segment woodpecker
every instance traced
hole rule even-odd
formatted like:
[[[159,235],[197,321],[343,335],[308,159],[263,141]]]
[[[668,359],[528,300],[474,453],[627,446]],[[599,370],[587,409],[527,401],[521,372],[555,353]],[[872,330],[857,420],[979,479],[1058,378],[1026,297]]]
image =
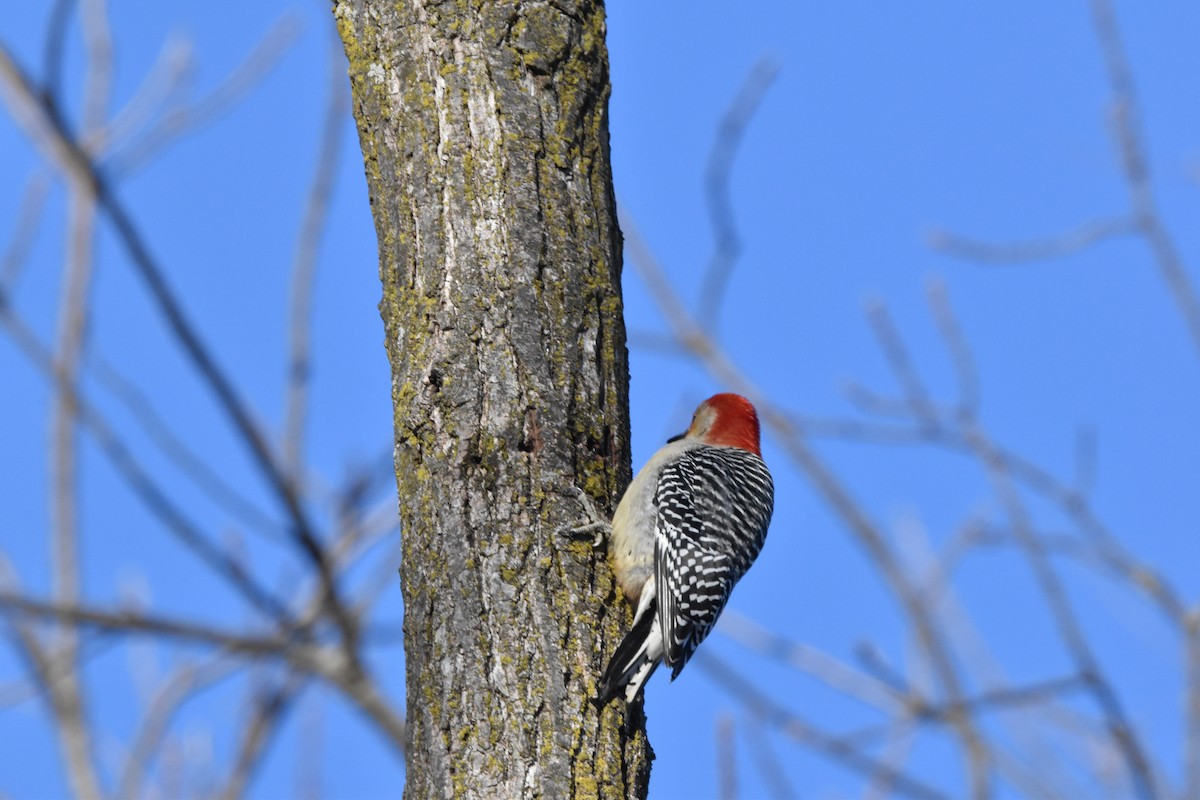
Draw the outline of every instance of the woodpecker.
[[[761,456],[759,419],[753,405],[741,395],[722,393],[709,398],[698,407],[686,432],[672,438],[642,468],[625,491],[613,517],[610,545],[619,584],[636,610],[632,629],[616,650],[603,677],[598,701],[603,705],[622,692],[627,702],[633,703],[660,662],[672,668],[673,681],[712,628],[738,580],[744,575],[762,548],[773,509],[773,480]]]

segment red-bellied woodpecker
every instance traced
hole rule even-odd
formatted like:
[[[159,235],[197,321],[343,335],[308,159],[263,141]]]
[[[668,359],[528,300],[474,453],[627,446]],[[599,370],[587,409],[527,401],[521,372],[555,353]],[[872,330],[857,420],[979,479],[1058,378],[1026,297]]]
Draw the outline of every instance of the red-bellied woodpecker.
[[[736,584],[756,558],[764,542],[773,508],[773,480],[761,457],[759,421],[752,403],[737,394],[717,394],[700,404],[686,433],[671,439],[647,463],[630,483],[615,512],[610,541],[618,582],[636,609],[632,630],[619,645],[603,677],[599,698],[602,705],[622,691],[627,702],[633,701],[660,662],[672,668],[674,679],[712,628]]]

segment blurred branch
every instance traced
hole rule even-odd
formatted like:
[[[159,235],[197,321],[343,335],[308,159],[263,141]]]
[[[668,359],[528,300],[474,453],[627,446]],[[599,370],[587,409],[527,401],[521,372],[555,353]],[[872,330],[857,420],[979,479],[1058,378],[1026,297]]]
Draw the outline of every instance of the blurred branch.
[[[959,409],[957,437],[984,468],[1010,520],[1013,532],[1051,612],[1060,636],[1079,674],[1104,715],[1110,735],[1121,750],[1137,795],[1147,798],[1157,796],[1154,775],[1141,744],[1108,680],[1104,677],[1044,546],[1034,530],[1013,480],[1010,461],[993,446],[970,409],[965,406]],[[912,414],[917,425],[934,433],[943,433],[947,427],[922,392],[916,378],[906,375],[914,370],[898,334],[893,326],[878,324],[877,319],[886,317],[886,311],[880,308],[872,316],[881,345],[906,389]],[[948,323],[954,318],[943,289],[929,293],[931,304],[941,309],[934,314],[941,320],[940,330],[949,350],[956,355],[956,367],[965,368],[973,362],[958,325]],[[1102,541],[1110,549],[1116,545],[1105,537]]]
[[[63,688],[63,683],[75,678],[74,654],[68,653],[70,658],[67,662],[48,654],[32,631],[27,628],[22,620],[6,619],[17,653],[25,662],[29,674],[47,700],[58,728],[55,732],[59,736],[66,764],[68,784],[77,796],[86,800],[98,800],[102,795],[99,779],[92,762],[90,740],[80,692]]]
[[[159,749],[165,741],[170,724],[183,705],[201,692],[224,680],[243,667],[243,663],[222,654],[203,664],[184,664],[159,687],[134,737],[119,785],[117,797],[132,798],[144,796],[142,785]]]
[[[62,68],[65,57],[65,45],[67,32],[75,0],[54,0],[47,26],[43,51],[43,72],[44,94],[47,99],[62,97]]]
[[[328,794],[323,786],[322,771],[322,762],[325,722],[323,708],[323,695],[318,692],[309,692],[306,696],[296,739],[296,763],[293,796],[296,800],[320,800]]]
[[[917,372],[905,345],[898,333],[885,304],[879,298],[868,303],[866,313],[867,319],[888,364],[903,389],[906,408],[911,418],[931,435],[938,430],[936,425],[938,418],[931,400]]]
[[[101,356],[94,354],[89,358],[96,380],[126,407],[134,421],[158,448],[160,452],[216,504],[254,531],[273,541],[281,541],[280,523],[269,516],[228,482],[175,433],[174,426],[159,413],[144,392],[122,375]]]
[[[55,602],[65,605],[78,604],[81,595],[80,532],[78,517],[78,446],[76,426],[75,391],[87,342],[95,233],[96,200],[90,183],[69,175],[65,256],[58,320],[58,333],[54,363],[57,389],[52,400],[50,435],[50,495],[52,591]],[[103,791],[93,756],[93,743],[79,657],[78,629],[65,624],[56,631],[56,659],[62,671],[57,680],[44,682],[57,722],[55,727],[64,755],[68,779],[76,796],[100,797]],[[87,68],[83,99],[82,130],[93,130],[101,121],[109,98],[111,78],[111,45],[103,0],[84,0],[81,11]],[[56,106],[58,95],[47,92],[46,104]]]
[[[254,606],[274,619],[285,621],[291,618],[286,606],[260,587],[241,565],[208,539],[140,465],[128,448],[105,421],[76,389],[63,381],[54,366],[53,359],[36,337],[0,296],[0,322],[18,347],[33,365],[54,383],[56,390],[69,395],[73,411],[89,431],[109,461],[139,499],[165,527],[203,562],[237,589]]]
[[[80,6],[82,31],[85,45],[86,59],[85,82],[82,115],[82,136],[87,137],[100,129],[105,123],[112,92],[113,60],[113,46],[106,4],[108,0],[82,0]]]
[[[854,745],[825,733],[781,706],[767,694],[759,690],[734,670],[708,652],[701,650],[693,657],[693,661],[724,690],[728,692],[766,723],[798,743],[811,749],[853,771],[869,776],[885,775],[891,782],[896,794],[929,800],[942,800],[947,795],[864,753]]]
[[[283,432],[283,463],[295,481],[300,480],[311,366],[312,296],[316,266],[337,172],[342,135],[349,106],[349,88],[341,42],[333,27],[329,25],[327,53],[327,98],[316,169],[307,200],[293,264],[289,334],[289,362]]]
[[[891,795],[893,790],[892,777],[903,764],[913,744],[914,734],[912,727],[902,722],[893,726],[884,744],[881,760],[891,772],[881,771],[872,776],[863,794],[866,800],[881,800]]]
[[[248,55],[215,89],[193,102],[183,103],[165,112],[156,125],[111,158],[110,168],[113,175],[123,176],[138,169],[157,155],[167,146],[229,112],[268,73],[273,69],[299,36],[301,27],[298,17],[292,12],[280,18],[259,41]],[[178,88],[180,81],[172,81],[171,88]]]
[[[31,176],[26,185],[20,208],[16,217],[12,235],[0,261],[0,296],[13,296],[16,290],[18,279],[27,261],[29,253],[37,234],[50,186],[48,176],[41,170]]]
[[[1143,143],[1142,124],[1136,91],[1110,0],[1091,0],[1092,16],[1106,66],[1112,99],[1112,114],[1121,162],[1130,197],[1133,219],[1139,232],[1151,249],[1163,280],[1172,294],[1189,329],[1196,347],[1200,350],[1200,300],[1173,240],[1165,228],[1157,207]]]
[[[33,86],[5,48],[0,47],[0,82],[19,111],[16,116],[29,126],[31,137],[47,137],[46,146],[63,172],[91,185],[99,205],[105,212],[173,334],[250,451],[257,466],[286,509],[292,523],[291,532],[297,545],[316,568],[323,586],[325,607],[350,645],[347,650],[357,660],[355,623],[343,605],[324,549],[317,537],[294,485],[276,461],[265,439],[233,385],[199,337],[132,219],[116,198],[87,153],[71,138],[55,108],[40,102]]]
[[[744,81],[733,101],[726,110],[718,127],[716,139],[710,152],[705,178],[705,194],[716,245],[703,279],[697,317],[704,322],[711,335],[716,339],[721,307],[732,271],[741,253],[742,247],[734,219],[730,182],[733,163],[746,128],[754,116],[763,98],[781,68],[773,59],[764,58],[759,60]]]
[[[951,357],[958,386],[958,401],[955,411],[961,416],[973,417],[978,413],[980,402],[980,389],[974,358],[968,346],[961,326],[950,304],[944,281],[933,279],[926,282],[926,294],[937,327]]]
[[[750,717],[750,722],[744,729],[748,728],[748,733],[751,743],[748,749],[765,783],[769,787],[773,797],[782,800],[790,800],[798,795],[792,786],[767,734],[763,727],[761,718],[755,715]]]
[[[812,647],[793,642],[764,628],[752,620],[732,609],[726,609],[717,623],[717,631],[751,650],[789,667],[813,676],[832,688],[876,708],[886,711],[899,712],[905,705],[903,694],[887,683],[865,674]]]
[[[1140,741],[1110,683],[1104,676],[1085,636],[1060,580],[1030,524],[1027,513],[1007,473],[982,440],[976,438],[978,458],[987,466],[997,493],[1006,509],[1015,534],[1050,610],[1056,626],[1073,662],[1101,710],[1113,740],[1121,749],[1136,793],[1143,798],[1158,797],[1154,776]]]
[[[1110,0],[1090,0],[1093,22],[1105,65],[1111,98],[1111,116],[1120,164],[1129,197],[1129,214],[1089,222],[1061,236],[1015,244],[992,244],[978,242],[938,230],[929,236],[930,247],[956,257],[982,263],[1012,263],[1047,259],[1075,252],[1103,240],[1124,235],[1137,235],[1149,247],[1155,264],[1189,331],[1195,347],[1200,351],[1200,298],[1173,238],[1167,230],[1157,206],[1146,154],[1137,94]]]
[[[93,155],[102,156],[129,140],[134,134],[149,125],[166,100],[184,84],[194,68],[194,60],[190,43],[186,39],[168,38],[155,62],[147,71],[138,87],[127,102],[103,126],[89,134],[83,141],[86,150]]]
[[[1078,544],[1079,555],[1085,550],[1097,561],[1147,595],[1175,626],[1181,625],[1186,609],[1179,593],[1162,574],[1136,560],[1096,516],[1081,488],[1072,487],[1031,461],[999,444],[986,433],[975,413],[979,403],[973,358],[951,307],[942,280],[931,280],[927,286],[927,297],[944,344],[951,356],[960,390],[960,400],[948,414],[928,399],[913,372],[914,368],[890,318],[882,325],[877,320],[886,317],[886,310],[874,309],[874,328],[894,372],[903,376],[900,383],[910,385],[903,399],[884,397],[864,389],[859,390],[872,398],[876,414],[898,420],[894,428],[878,423],[850,420],[815,428],[814,432],[853,441],[931,444],[978,457],[982,444],[997,467],[1062,510],[1088,539],[1088,545]],[[1092,456],[1086,447],[1080,459],[1081,486],[1090,480]],[[1057,549],[1065,551],[1071,548],[1060,543]],[[914,402],[914,392],[921,394],[919,400]]]
[[[276,686],[260,688],[253,704],[250,720],[244,727],[234,766],[223,789],[216,795],[223,800],[234,800],[244,796],[250,782],[283,718],[306,683],[295,674],[290,674]]]
[[[231,653],[260,657],[286,657],[294,653],[297,660],[302,657],[298,654],[311,652],[305,646],[274,635],[248,636],[195,623],[181,621],[135,611],[105,610],[93,607],[38,601],[17,593],[0,590],[0,609],[9,614],[75,625],[84,625],[104,632],[152,635],[184,640],[218,647]]]
[[[226,652],[249,657],[283,659],[298,671],[316,675],[337,688],[369,718],[392,746],[402,752],[405,739],[405,723],[379,691],[375,683],[354,663],[343,642],[339,646],[311,644],[278,634],[246,635],[201,624],[138,612],[62,605],[35,600],[10,591],[0,591],[0,612],[85,626],[110,633],[146,635],[169,638],[216,647]]]
[[[929,704],[917,695],[907,696],[907,708],[899,723],[907,725],[915,723],[945,723],[957,715],[965,713],[972,714],[1040,703],[1088,688],[1088,680],[1083,675],[1071,675],[1020,686],[1011,686],[994,689],[956,703],[943,705]],[[896,722],[889,722],[885,724],[867,726],[841,736],[845,742],[865,745],[891,735]]]
[[[114,174],[137,167],[188,132],[226,112],[271,69],[297,35],[296,17],[283,17],[226,80],[194,102],[190,97],[191,48],[169,45],[128,104],[111,120],[106,120],[112,74],[112,44],[103,0],[79,0],[86,62],[81,126],[74,132],[61,101],[61,64],[73,2],[60,0],[52,12],[47,81],[39,87],[0,43],[0,90],[19,126],[69,187],[68,245],[56,352],[52,353],[8,301],[33,240],[49,181],[40,175],[29,182],[18,225],[0,263],[0,323],[25,358],[48,379],[54,396],[53,447],[56,574],[51,598],[43,600],[0,586],[0,619],[29,668],[30,682],[4,686],[4,700],[25,697],[35,682],[55,714],[73,793],[83,797],[100,797],[102,788],[93,770],[87,784],[90,729],[79,689],[80,642],[109,644],[132,635],[217,650],[217,660],[178,672],[149,704],[121,775],[120,796],[142,796],[156,754],[162,751],[160,776],[172,774],[170,728],[180,706],[202,689],[254,661],[281,662],[288,675],[259,695],[222,789],[229,796],[242,796],[295,696],[316,678],[359,711],[392,748],[403,754],[406,721],[364,668],[363,648],[394,641],[395,631],[367,616],[381,589],[373,571],[342,598],[337,583],[395,529],[395,502],[386,516],[371,505],[379,486],[376,466],[352,474],[347,484],[324,492],[319,475],[308,476],[302,460],[315,261],[333,187],[348,99],[340,43],[331,35],[328,102],[319,160],[297,245],[293,293],[292,392],[288,400],[289,457],[281,458],[258,425],[253,411],[202,340],[135,221],[116,194]],[[158,476],[141,463],[82,391],[88,326],[90,271],[96,248],[96,208],[107,220],[171,333],[245,446],[287,517],[277,524],[206,464],[167,424],[137,387],[100,361],[94,377],[124,404],[155,446],[209,497],[244,522],[269,533],[286,525],[289,540],[313,568],[293,582],[296,612],[263,588],[248,561],[214,543],[166,493]],[[80,589],[75,503],[79,425],[83,427],[134,494],[166,528],[267,618],[262,633],[242,633],[128,608],[112,610],[90,604]],[[309,516],[309,505],[327,500],[336,508],[336,527],[328,544]],[[53,651],[39,640],[40,627],[55,631],[67,646]],[[168,793],[190,791],[194,782],[178,769],[179,782],[164,782]]]
[[[964,237],[939,229],[932,230],[926,237],[927,245],[932,249],[959,259],[984,264],[1005,265],[1048,260],[1073,254],[1100,242],[1119,237],[1138,233],[1136,222],[1127,216],[1090,221],[1062,234],[1042,239],[1005,243],[984,242]]]
[[[716,721],[715,742],[718,794],[719,800],[736,800],[738,795],[734,727],[733,718],[727,714],[720,714]]]
[[[1184,796],[1188,798],[1200,798],[1200,607],[1192,607],[1187,616],[1185,653],[1186,651],[1185,726],[1185,789]]]

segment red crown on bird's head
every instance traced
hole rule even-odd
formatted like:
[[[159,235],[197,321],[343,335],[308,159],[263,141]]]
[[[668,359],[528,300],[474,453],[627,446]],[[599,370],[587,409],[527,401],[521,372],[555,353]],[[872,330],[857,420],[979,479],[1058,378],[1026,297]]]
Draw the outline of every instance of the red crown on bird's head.
[[[739,447],[760,456],[760,423],[755,407],[746,397],[733,393],[718,393],[704,401],[697,410],[688,433],[711,445]]]

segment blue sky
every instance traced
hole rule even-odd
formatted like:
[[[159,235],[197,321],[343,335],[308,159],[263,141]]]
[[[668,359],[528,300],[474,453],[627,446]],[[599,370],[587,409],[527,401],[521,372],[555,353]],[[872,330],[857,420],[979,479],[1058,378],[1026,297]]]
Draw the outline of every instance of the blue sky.
[[[993,242],[1047,237],[1127,211],[1128,200],[1109,126],[1109,89],[1087,2],[982,4],[786,3],[613,3],[609,9],[612,147],[617,196],[693,308],[713,243],[703,195],[704,168],[720,117],[755,63],[769,56],[780,70],[741,144],[731,183],[734,212],[745,247],[722,310],[721,342],[766,394],[790,411],[847,417],[846,380],[891,394],[897,389],[863,312],[870,299],[886,303],[934,397],[953,397],[954,373],[924,299],[928,279],[944,280],[980,372],[981,421],[997,439],[1070,482],[1080,430],[1095,432],[1094,509],[1127,547],[1168,576],[1192,603],[1200,570],[1200,428],[1191,424],[1200,387],[1200,356],[1144,244],[1127,236],[1044,262],[1007,266],[968,264],[929,249],[928,234],[937,228]],[[193,42],[199,91],[219,82],[285,12],[302,23],[299,38],[272,72],[228,116],[198,131],[122,183],[121,190],[197,324],[267,426],[280,429],[288,275],[317,143],[325,89],[327,5],[269,1],[114,5],[112,26],[118,49],[114,108],[127,102],[171,35]],[[389,448],[390,414],[374,238],[356,136],[347,117],[332,212],[318,270],[310,459],[331,484]],[[847,662],[868,641],[905,671],[909,637],[874,567],[770,437],[763,450],[777,477],[777,513],[763,558],[736,591],[730,609]],[[1194,216],[1200,196],[1200,121],[1192,76],[1200,74],[1200,8],[1121,3],[1116,7],[1139,94],[1150,167],[1163,219],[1190,267],[1200,255]],[[178,352],[107,230],[100,235],[92,342],[177,421],[180,433],[266,506],[252,467]],[[89,444],[82,463],[87,595],[113,601],[137,585],[165,610],[227,620],[237,607],[166,539]],[[1067,567],[1069,592],[1140,733],[1175,787],[1182,780],[1179,642],[1149,606],[1091,572]],[[970,516],[994,514],[997,505],[985,476],[970,459],[933,449],[817,441],[817,450],[887,534],[945,543]],[[673,684],[658,676],[648,686],[647,712],[655,751],[652,798],[715,796],[715,720],[732,714],[742,797],[768,792],[754,764],[748,717],[700,668],[691,667]],[[5,413],[0,416],[0,544],[28,588],[45,589],[47,389],[5,338],[0,338]],[[968,560],[954,587],[1007,678],[1016,682],[1061,676],[1067,664],[1023,561],[1000,551]],[[293,793],[298,728],[313,718],[325,721],[323,785],[328,796],[392,796],[402,771],[350,711],[316,690],[303,699],[254,788],[254,797]],[[630,348],[635,467],[684,425],[694,404],[721,387],[693,363],[638,346]],[[715,634],[703,649],[735,664],[795,710],[837,732],[880,719],[872,712]],[[0,712],[0,752],[22,753],[22,767],[0,775],[0,792],[18,798],[60,795],[65,788],[45,712],[30,703]],[[61,262],[63,191],[57,184],[16,295],[17,306],[44,337],[52,336]],[[88,680],[104,730],[101,762],[111,764],[136,720],[126,649],[97,656]],[[23,186],[41,162],[6,114],[0,117],[0,235],[10,236]],[[858,794],[862,780],[777,737],[770,739],[801,796]],[[233,746],[223,719],[236,712],[247,684],[223,684],[184,710],[179,727],[221,754]],[[25,3],[0,19],[0,40],[37,72],[47,9]],[[918,737],[908,763],[913,772],[950,791],[964,784],[957,754],[944,736]],[[628,266],[625,281],[627,326],[639,336],[667,330],[648,294]],[[231,521],[176,480],[186,506],[213,531],[228,532]],[[397,699],[402,697],[402,654],[381,650],[373,666]],[[73,99],[79,93],[79,39],[74,28],[64,73]],[[164,476],[173,468],[132,432],[133,443]],[[1037,524],[1053,531],[1066,524],[1050,510],[1033,504]],[[381,602],[380,619],[399,618],[399,593]],[[14,676],[17,663],[0,651],[0,681]],[[123,407],[106,399],[103,407],[133,431]],[[248,539],[255,557],[274,558],[270,547]]]

